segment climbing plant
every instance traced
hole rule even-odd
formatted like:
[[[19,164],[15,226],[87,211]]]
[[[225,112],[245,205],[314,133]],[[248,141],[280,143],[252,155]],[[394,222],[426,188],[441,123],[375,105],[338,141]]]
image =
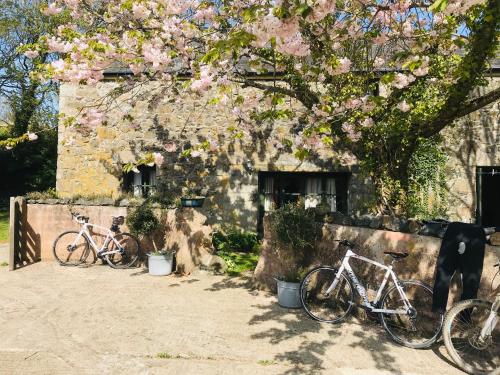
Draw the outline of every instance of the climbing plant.
[[[447,159],[447,155],[442,148],[440,136],[434,138],[425,140],[415,151],[409,165],[409,191],[407,212],[410,217],[425,219],[446,217],[446,206],[445,202],[446,194],[446,172],[445,167]]]

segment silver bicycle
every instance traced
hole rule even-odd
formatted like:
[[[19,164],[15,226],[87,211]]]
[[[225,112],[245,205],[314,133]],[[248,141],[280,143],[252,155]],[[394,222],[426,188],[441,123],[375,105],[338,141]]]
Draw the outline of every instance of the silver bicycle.
[[[460,368],[470,374],[491,374],[500,375],[500,326],[499,322],[500,300],[500,292],[498,289],[493,303],[489,301],[477,299],[471,299],[462,301],[453,306],[446,314],[443,329],[443,337],[446,348],[451,357]],[[496,263],[496,267],[500,267],[500,260]]]
[[[119,226],[124,223],[124,216],[112,217],[112,224],[110,229],[95,224],[89,223],[89,218],[78,214],[73,214],[74,218],[81,226],[80,231],[67,231],[58,236],[53,245],[53,253],[55,258],[61,265],[70,266],[75,266],[85,263],[90,253],[96,254],[94,256],[107,262],[112,268],[128,268],[134,266],[141,256],[139,241],[132,234],[120,232]],[[93,233],[95,228],[99,229],[105,233],[105,237],[101,247],[98,246],[94,239]]]
[[[327,266],[321,266],[313,269],[306,275],[301,284],[300,295],[303,307],[308,315],[319,322],[337,323],[345,319],[355,306],[353,289],[355,289],[361,298],[361,307],[371,313],[378,314],[381,324],[392,339],[399,344],[413,348],[426,348],[432,345],[438,338],[443,324],[443,314],[431,312],[433,288],[419,281],[400,281],[393,269],[393,263],[406,257],[409,253],[383,252],[392,257],[392,263],[388,266],[359,255],[353,252],[354,245],[344,239],[339,243],[348,249],[338,269]],[[369,301],[367,291],[358,279],[349,262],[352,258],[372,264],[386,272],[373,301]],[[392,285],[386,288],[391,279]]]

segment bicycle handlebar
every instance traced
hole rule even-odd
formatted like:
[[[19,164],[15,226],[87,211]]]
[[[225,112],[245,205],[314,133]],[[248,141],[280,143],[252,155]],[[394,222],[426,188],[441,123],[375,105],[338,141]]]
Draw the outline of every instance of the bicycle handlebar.
[[[82,224],[87,223],[88,223],[89,219],[90,218],[85,216],[78,214],[80,213],[72,213],[72,215],[78,223]]]

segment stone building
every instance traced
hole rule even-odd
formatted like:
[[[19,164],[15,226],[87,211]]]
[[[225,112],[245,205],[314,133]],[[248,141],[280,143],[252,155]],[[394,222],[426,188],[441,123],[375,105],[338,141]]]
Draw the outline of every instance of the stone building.
[[[255,230],[260,223],[264,212],[271,209],[274,205],[305,196],[307,205],[314,206],[321,200],[330,210],[352,215],[364,214],[366,203],[373,198],[370,181],[362,176],[355,159],[350,155],[337,153],[329,149],[321,150],[314,161],[301,162],[292,155],[275,147],[265,131],[250,143],[228,142],[224,135],[236,120],[228,107],[210,105],[206,98],[190,94],[175,98],[160,98],[151,109],[149,98],[162,89],[151,82],[135,94],[134,106],[118,100],[109,110],[109,122],[86,134],[84,129],[76,130],[61,123],[59,127],[57,189],[60,196],[110,196],[116,199],[126,193],[137,195],[156,194],[160,195],[180,194],[181,187],[187,184],[195,186],[208,197],[204,207],[218,220]],[[500,226],[500,152],[499,103],[497,102],[468,116],[445,133],[446,147],[449,158],[446,165],[449,217],[469,222],[476,220]],[[60,111],[71,116],[83,104],[92,102],[115,86],[116,71],[113,76],[94,87],[62,84],[60,91]],[[210,138],[218,139],[220,149],[204,158],[179,156],[179,152],[165,153],[164,145],[172,140],[181,140],[193,143],[202,142]],[[139,160],[147,151],[163,151],[166,160],[162,167],[141,167],[140,173],[123,173],[122,165]],[[490,78],[491,88],[500,85],[495,68]],[[288,133],[287,123],[282,123],[272,131]],[[250,89],[244,95],[253,95]]]

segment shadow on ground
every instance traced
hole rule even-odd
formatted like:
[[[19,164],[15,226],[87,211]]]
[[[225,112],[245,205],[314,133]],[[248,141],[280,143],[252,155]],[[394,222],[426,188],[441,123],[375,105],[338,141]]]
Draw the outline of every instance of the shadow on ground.
[[[336,345],[342,345],[344,352],[346,345],[353,348],[364,348],[375,365],[367,366],[395,374],[403,374],[397,365],[394,348],[397,344],[391,342],[377,322],[373,322],[365,320],[360,321],[356,318],[351,317],[344,323],[333,325],[319,323],[311,319],[300,309],[295,310],[282,308],[276,303],[253,305],[261,311],[252,317],[247,324],[251,326],[262,326],[262,331],[252,334],[251,340],[264,340],[273,345],[279,346],[285,342],[290,346],[290,342],[295,343],[295,349],[284,351],[274,355],[270,363],[286,365],[287,369],[282,375],[294,375],[320,372],[337,367],[344,367],[344,363],[332,363],[327,354],[335,351]],[[250,294],[260,293],[252,288],[251,277],[226,277],[205,290],[212,291],[223,291],[229,289],[239,289],[244,290]],[[346,328],[352,331],[352,325],[360,323],[359,329],[349,333],[354,339],[347,343],[339,340]],[[322,332],[323,339],[315,340],[313,336],[318,335]],[[328,339],[324,339],[324,331],[327,331]],[[273,323],[271,328],[267,328],[269,322]]]

